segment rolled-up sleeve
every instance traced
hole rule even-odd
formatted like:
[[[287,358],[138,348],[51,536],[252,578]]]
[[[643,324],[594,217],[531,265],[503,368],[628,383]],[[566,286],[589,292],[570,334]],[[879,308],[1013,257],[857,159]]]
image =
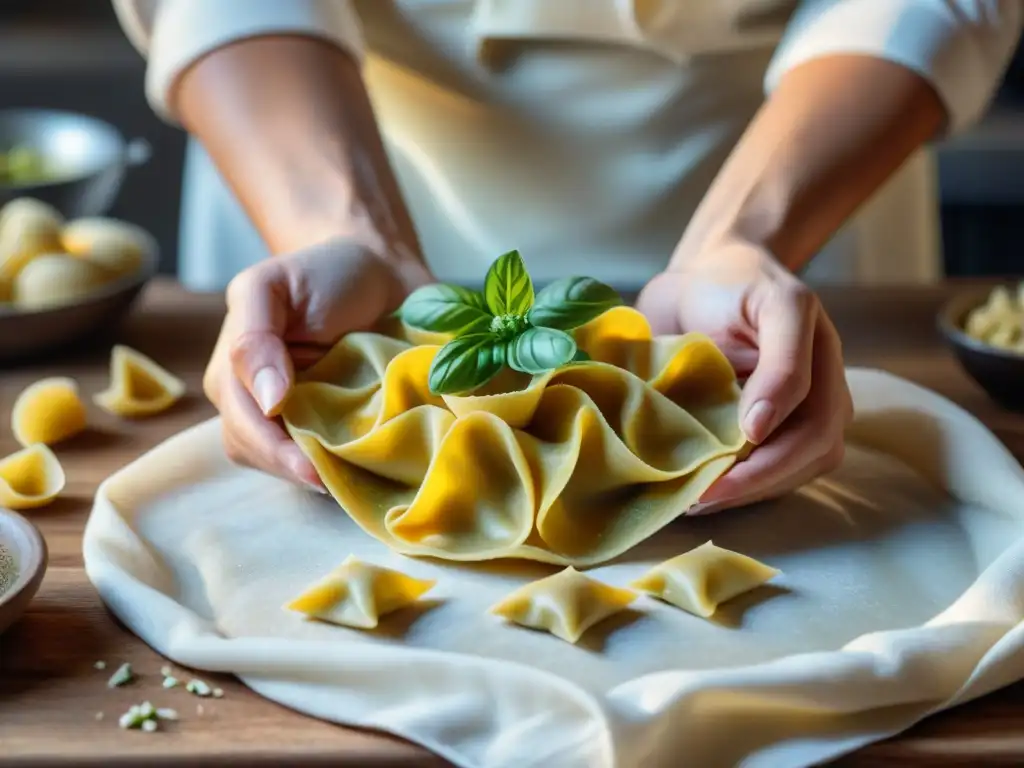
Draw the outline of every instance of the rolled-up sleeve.
[[[131,43],[147,58],[146,91],[150,105],[165,119],[174,120],[168,97],[177,79],[189,66],[208,53],[238,40],[269,34],[296,34],[314,37],[333,43],[362,61],[364,47],[357,14],[349,0],[112,0],[120,22]]]
[[[955,133],[973,124],[988,106],[1017,45],[1024,22],[1023,0],[805,0],[794,14],[769,67],[764,87],[769,94],[788,71],[815,58],[838,54],[862,54],[893,61],[919,74],[931,84],[945,105],[949,118],[946,133]]]

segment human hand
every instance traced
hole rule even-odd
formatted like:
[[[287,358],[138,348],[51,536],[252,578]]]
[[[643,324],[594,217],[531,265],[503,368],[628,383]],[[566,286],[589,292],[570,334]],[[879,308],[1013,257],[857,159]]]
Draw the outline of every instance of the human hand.
[[[843,434],[853,415],[852,399],[846,383],[840,338],[814,293],[765,251],[746,243],[733,243],[688,260],[672,270],[657,275],[642,291],[636,306],[648,317],[655,333],[701,332],[711,337],[729,359],[741,380],[745,378],[739,407],[742,430],[755,447],[747,458],[737,463],[708,490],[689,514],[704,514],[780,496],[839,466],[844,452]]]
[[[294,382],[295,370],[311,366],[345,333],[367,328],[399,305],[409,290],[431,280],[428,271],[416,261],[400,270],[369,248],[351,241],[335,240],[304,250],[268,259],[238,274],[227,288],[227,314],[203,380],[204,392],[221,413],[226,454],[234,461],[324,491],[316,470],[276,419]]]

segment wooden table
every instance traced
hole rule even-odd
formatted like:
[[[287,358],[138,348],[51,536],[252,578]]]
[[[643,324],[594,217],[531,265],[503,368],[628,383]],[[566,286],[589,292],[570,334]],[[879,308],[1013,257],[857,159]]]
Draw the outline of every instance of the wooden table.
[[[50,570],[26,617],[0,638],[0,767],[70,765],[83,766],[167,765],[187,761],[190,766],[267,765],[439,766],[444,764],[422,750],[387,737],[345,729],[302,716],[256,696],[231,678],[214,681],[225,690],[225,698],[199,700],[180,690],[163,693],[156,685],[107,690],[105,681],[115,665],[128,660],[141,675],[156,676],[164,661],[111,618],[99,601],[82,568],[81,536],[97,484],[112,472],[181,429],[213,414],[201,393],[201,375],[224,309],[220,296],[190,296],[170,282],[156,282],[119,336],[123,342],[151,355],[186,380],[193,395],[166,415],[126,426],[95,412],[95,431],[58,448],[69,478],[66,495],[51,507],[31,514],[50,546]],[[941,344],[932,320],[950,287],[913,289],[825,290],[822,297],[841,331],[849,364],[884,368],[948,396],[981,417],[1019,457],[1024,456],[1024,418],[999,410],[967,379]],[[1024,765],[1024,683],[931,719],[898,738],[877,744],[839,762],[843,766]],[[74,375],[88,396],[107,384],[107,355],[104,349],[81,352],[63,360],[0,372],[0,413],[7,414],[19,390],[46,374]],[[142,696],[178,709],[184,719],[161,734],[126,733],[116,727],[116,718]],[[12,452],[17,446],[5,425],[0,427],[0,456]],[[107,671],[94,670],[93,663],[105,659]]]

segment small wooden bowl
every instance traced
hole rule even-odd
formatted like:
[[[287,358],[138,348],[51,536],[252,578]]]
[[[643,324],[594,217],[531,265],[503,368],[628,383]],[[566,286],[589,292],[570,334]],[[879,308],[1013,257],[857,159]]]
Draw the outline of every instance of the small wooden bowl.
[[[0,545],[10,551],[14,558],[16,571],[13,582],[0,595],[0,635],[23,615],[42,582],[48,562],[48,552],[44,539],[35,526],[19,514],[0,508]]]
[[[994,401],[1004,408],[1017,412],[1024,412],[1024,354],[991,346],[968,335],[964,329],[966,320],[971,311],[985,303],[991,292],[991,287],[969,290],[951,299],[939,314],[938,323],[940,331],[953,351],[965,372],[979,384]]]

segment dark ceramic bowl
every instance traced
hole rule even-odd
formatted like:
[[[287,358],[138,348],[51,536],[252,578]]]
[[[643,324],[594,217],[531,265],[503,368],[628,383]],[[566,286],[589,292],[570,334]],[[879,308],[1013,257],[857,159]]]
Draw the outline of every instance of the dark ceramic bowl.
[[[938,320],[939,329],[952,348],[963,369],[980,385],[995,402],[1010,410],[1024,412],[1024,354],[991,346],[968,335],[964,330],[966,320],[971,311],[985,303],[993,290],[990,286],[966,291],[950,300],[940,313]]]
[[[20,310],[10,306],[0,306],[0,368],[17,364],[34,358],[53,355],[93,338],[112,332],[132,307],[146,284],[157,272],[158,254],[154,243],[143,256],[143,265],[137,272],[103,286],[94,293],[72,304],[32,310]]]

